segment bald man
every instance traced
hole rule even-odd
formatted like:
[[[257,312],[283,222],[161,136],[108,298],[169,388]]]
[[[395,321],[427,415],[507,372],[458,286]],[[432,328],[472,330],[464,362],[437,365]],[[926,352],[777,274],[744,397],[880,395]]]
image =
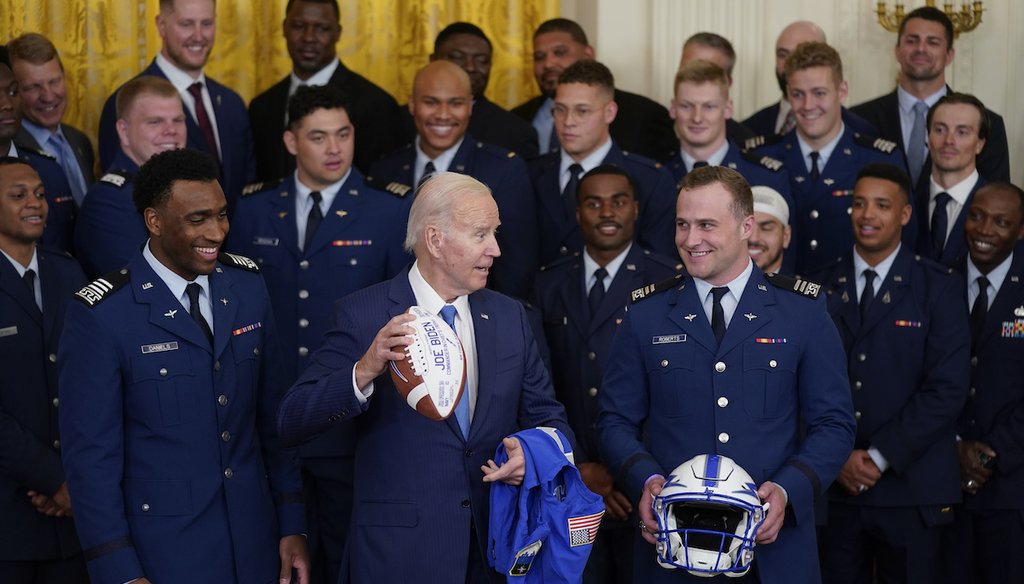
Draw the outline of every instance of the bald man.
[[[446,59],[431,62],[417,72],[408,106],[416,128],[416,135],[413,143],[386,156],[372,166],[367,181],[370,185],[387,190],[407,200],[406,213],[411,205],[417,187],[434,174],[447,171],[469,175],[490,186],[502,218],[502,224],[497,236],[502,253],[495,261],[488,279],[488,287],[519,298],[526,298],[532,287],[533,277],[539,266],[535,204],[526,166],[522,159],[514,152],[478,141],[467,132],[473,105],[470,77],[462,68]]]

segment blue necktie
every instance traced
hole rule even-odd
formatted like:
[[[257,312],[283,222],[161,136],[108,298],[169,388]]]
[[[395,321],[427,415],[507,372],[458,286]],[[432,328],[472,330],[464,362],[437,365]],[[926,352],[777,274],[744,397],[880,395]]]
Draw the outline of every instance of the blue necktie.
[[[913,185],[917,184],[924,163],[926,144],[926,117],[928,109],[928,105],[922,101],[918,101],[913,105],[914,120],[906,149],[908,164]]]
[[[726,326],[723,308],[721,302],[722,297],[729,291],[729,287],[712,287],[711,292],[713,299],[712,316],[711,323],[713,332],[717,342],[721,344],[723,338],[726,331]]]
[[[57,149],[59,153],[59,162],[70,186],[72,196],[78,205],[82,205],[86,191],[86,186],[85,181],[73,150],[61,132],[59,130],[51,135],[49,140]]]
[[[948,228],[948,221],[947,204],[952,198],[948,193],[942,192],[935,196],[935,206],[931,220],[930,227],[934,259],[939,260],[941,259],[946,241]]]
[[[470,427],[469,393],[467,387],[463,393],[455,409],[455,415],[464,438],[468,439]],[[445,305],[439,313],[443,320],[458,334],[455,324],[455,318],[458,310],[452,305]]]

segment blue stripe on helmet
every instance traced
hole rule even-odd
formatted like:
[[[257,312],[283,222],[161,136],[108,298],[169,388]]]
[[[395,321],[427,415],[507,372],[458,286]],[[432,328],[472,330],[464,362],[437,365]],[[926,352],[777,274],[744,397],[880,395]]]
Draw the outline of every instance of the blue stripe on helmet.
[[[708,455],[706,459],[706,464],[704,472],[704,477],[703,486],[708,487],[713,487],[717,485],[721,457],[717,455]]]

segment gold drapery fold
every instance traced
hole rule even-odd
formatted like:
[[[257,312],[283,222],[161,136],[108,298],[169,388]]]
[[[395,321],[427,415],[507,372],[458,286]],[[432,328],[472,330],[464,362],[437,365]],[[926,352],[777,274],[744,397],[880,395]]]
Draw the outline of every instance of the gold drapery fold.
[[[558,15],[559,0],[369,0],[339,0],[343,30],[337,52],[348,67],[373,80],[403,103],[407,101],[415,71],[428,61],[437,32],[453,21],[467,21],[479,25],[493,42],[494,56],[487,96],[496,103],[510,108],[538,93],[532,74],[532,33],[541,22]],[[111,91],[143,69],[162,46],[154,24],[160,0],[42,0],[35,2],[0,0],[0,44],[24,32],[40,32],[56,45],[65,67],[68,85],[68,108],[64,119],[94,137],[103,103]],[[281,30],[286,0],[255,2],[244,0],[220,0],[217,4],[217,36],[206,73],[237,91],[247,101],[279,80],[291,70]]]

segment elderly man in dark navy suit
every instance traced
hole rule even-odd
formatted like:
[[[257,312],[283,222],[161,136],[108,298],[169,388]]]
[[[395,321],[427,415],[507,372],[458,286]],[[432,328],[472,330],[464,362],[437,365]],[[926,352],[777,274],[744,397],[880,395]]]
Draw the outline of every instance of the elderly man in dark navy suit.
[[[141,165],[156,153],[167,150],[184,148],[186,143],[186,117],[177,91],[167,80],[153,76],[141,76],[126,83],[117,94],[117,132],[120,143],[117,155],[102,177],[89,190],[80,210],[75,227],[75,245],[76,255],[89,277],[95,278],[125,266],[147,238],[147,232],[132,200],[134,179]]]
[[[914,254],[901,240],[901,229],[911,220],[910,179],[901,166],[871,163],[860,170],[854,189],[851,219],[855,245],[821,280],[827,290],[829,309],[847,351],[849,380],[857,423],[856,445],[829,491],[828,511],[819,536],[823,583],[870,584],[878,573],[880,580],[925,584],[938,581],[940,540],[944,527],[953,521],[952,507],[960,498],[954,423],[967,396],[969,336],[961,281],[947,268]]]
[[[291,73],[252,100],[248,112],[252,127],[258,180],[267,181],[283,178],[295,169],[295,158],[285,147],[281,137],[287,128],[288,100],[301,85],[328,85],[345,93],[349,103],[347,110],[356,132],[354,165],[363,173],[379,158],[404,144],[401,111],[394,97],[365,77],[345,66],[338,57],[336,47],[342,33],[338,0],[287,0],[282,28],[287,50],[292,63]]]
[[[541,261],[546,264],[581,247],[583,242],[578,224],[575,219],[575,199],[576,187],[582,174],[602,164],[616,165],[628,172],[637,186],[636,198],[639,204],[639,218],[635,238],[647,249],[670,256],[676,253],[672,241],[672,211],[676,189],[671,175],[659,164],[645,157],[625,152],[610,135],[610,125],[621,111],[615,101],[614,78],[606,66],[595,61],[581,60],[568,67],[559,77],[554,102],[555,129],[560,140],[560,148],[530,162],[530,173],[537,199],[537,221],[540,229]]]
[[[388,155],[373,165],[367,182],[372,186],[384,188],[405,197],[407,209],[414,198],[414,189],[435,173],[449,171],[469,175],[488,185],[501,213],[502,226],[497,236],[502,249],[502,257],[496,259],[488,286],[498,291],[521,298],[528,297],[538,266],[538,230],[533,193],[524,161],[514,152],[481,142],[467,131],[473,106],[470,77],[461,67],[447,60],[437,60],[428,64],[416,74],[409,106],[418,133],[413,143]],[[404,223],[405,215],[394,219],[400,224]]]
[[[84,584],[89,580],[71,517],[71,504],[60,456],[61,438],[57,422],[59,402],[56,356],[66,305],[73,293],[86,281],[79,264],[65,254],[37,245],[47,218],[47,203],[41,179],[31,166],[18,158],[0,157],[0,371],[0,492],[0,511],[5,519],[0,524],[0,580],[8,584]]]
[[[609,468],[638,506],[643,540],[637,539],[634,573],[638,582],[704,582],[704,578],[658,567],[655,558],[656,529],[652,504],[673,468],[698,454],[728,455],[751,475],[760,498],[771,505],[758,533],[753,568],[740,582],[818,582],[820,577],[816,553],[814,503],[850,454],[855,428],[841,343],[814,283],[784,276],[764,274],[751,260],[746,249],[754,221],[751,188],[736,171],[723,167],[704,167],[689,174],[684,181],[676,209],[676,243],[688,275],[680,280],[643,288],[633,295],[644,299],[632,305],[614,338],[599,400],[599,445]]]
[[[21,110],[22,104],[19,87],[12,70],[6,47],[0,44],[0,156],[8,156],[22,159],[35,169],[44,184],[49,209],[47,223],[39,243],[67,252],[73,249],[73,230],[76,208],[71,189],[66,178],[63,170],[52,155],[29,146],[17,140],[22,120]]]
[[[277,405],[286,386],[269,298],[257,265],[249,258],[219,252],[228,230],[226,199],[217,181],[218,169],[214,160],[190,148],[156,154],[140,168],[133,196],[150,236],[126,267],[96,280],[76,292],[68,310],[58,358],[60,364],[62,455],[78,531],[93,584],[184,582],[287,582],[297,567],[301,584],[309,583],[301,480],[294,452],[283,447],[274,427]]]
[[[417,256],[414,264],[396,277],[343,298],[334,306],[334,324],[310,365],[282,401],[278,420],[282,437],[289,443],[302,441],[330,429],[336,422],[354,417],[357,431],[353,517],[346,555],[348,580],[356,584],[387,582],[462,583],[503,582],[505,578],[489,568],[484,544],[488,530],[488,483],[499,480],[518,485],[523,479],[525,462],[517,440],[507,437],[523,428],[551,425],[572,438],[562,405],[557,402],[521,303],[484,288],[494,259],[501,253],[495,234],[500,222],[498,208],[488,188],[475,179],[458,173],[441,173],[425,182],[411,208],[405,246]],[[388,361],[404,359],[401,347],[413,331],[407,311],[412,304],[443,317],[458,334],[466,352],[466,387],[453,415],[444,421],[433,421],[417,413],[396,390],[388,372]],[[503,440],[510,459],[500,468],[488,459]],[[399,558],[389,551],[401,551]]]
[[[336,299],[396,275],[412,260],[403,250],[404,226],[395,218],[404,215],[403,202],[393,194],[369,188],[353,164],[356,134],[344,95],[331,86],[299,87],[289,104],[289,128],[284,135],[285,146],[296,156],[297,170],[292,177],[256,186],[238,201],[227,246],[233,252],[251,257],[261,266],[268,288],[285,357],[286,378],[289,385],[305,370],[331,323],[331,306]],[[352,473],[355,438],[352,424],[344,424],[300,449],[313,561],[313,582],[336,583],[351,513]]]
[[[231,207],[243,190],[255,177],[255,162],[253,152],[253,137],[245,105],[240,96],[229,88],[205,76],[204,69],[213,47],[216,27],[214,0],[160,0],[160,10],[156,19],[157,30],[162,40],[162,48],[153,61],[139,76],[151,75],[166,78],[178,90],[186,114],[188,147],[207,153],[220,163],[220,181]],[[99,125],[99,145],[100,167],[106,169],[111,165],[118,151],[119,140],[116,130],[116,89],[105,102]]]
[[[551,350],[552,377],[557,397],[565,405],[569,421],[579,442],[574,455],[583,480],[591,491],[602,495],[607,511],[583,576],[587,582],[602,583],[632,582],[632,541],[636,515],[623,487],[616,484],[598,450],[596,429],[598,395],[613,336],[625,315],[632,291],[676,276],[682,270],[679,262],[648,251],[632,241],[638,214],[635,185],[626,171],[617,166],[601,165],[584,175],[578,186],[576,214],[585,243],[584,248],[543,268],[535,283],[534,303],[541,312],[548,346]]]
[[[898,144],[906,155],[907,166],[915,188],[919,188],[928,174],[929,163],[935,163],[934,158],[928,158],[926,114],[942,96],[954,92],[946,83],[945,70],[955,56],[953,23],[943,10],[929,6],[922,6],[908,13],[900,24],[894,52],[901,71],[896,90],[851,108],[853,112],[863,117],[877,129],[881,137]],[[982,178],[992,181],[1010,181],[1010,165],[1006,130],[1003,118],[994,112],[986,110],[991,126],[990,135],[978,157],[978,169]]]
[[[962,265],[970,314],[972,346],[971,355],[971,379],[967,402],[958,422],[961,489],[965,492],[963,508],[958,510],[958,519],[951,546],[943,551],[951,558],[948,582],[991,584],[1024,581],[1024,567],[1017,557],[1006,555],[1006,550],[1024,550],[1024,507],[1020,495],[1024,487],[1024,381],[1020,373],[1024,355],[1024,231],[1024,190],[1007,183],[990,183],[976,193],[966,213],[965,232],[969,254]]]

